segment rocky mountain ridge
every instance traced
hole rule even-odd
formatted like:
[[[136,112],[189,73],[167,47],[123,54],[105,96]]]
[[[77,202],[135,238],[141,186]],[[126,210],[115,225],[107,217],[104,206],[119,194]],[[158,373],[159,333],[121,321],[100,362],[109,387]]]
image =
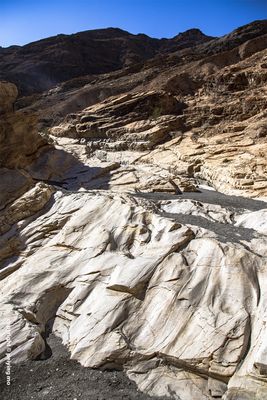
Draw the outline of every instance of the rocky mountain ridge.
[[[68,349],[72,358],[89,368],[124,370],[141,390],[151,395],[180,399],[263,400],[267,395],[266,376],[266,321],[267,299],[265,286],[267,250],[267,176],[266,143],[267,21],[257,21],[220,38],[204,38],[198,30],[192,30],[160,44],[167,52],[147,58],[116,71],[78,76],[39,93],[22,96],[13,83],[0,82],[0,168],[1,180],[0,215],[1,227],[0,250],[0,361],[3,366],[7,358],[5,330],[10,328],[12,344],[11,356],[14,363],[47,356],[49,331],[57,335]],[[22,53],[34,48],[36,58],[44,59],[38,43],[25,48],[0,50],[0,67],[13,57],[15,61],[8,78],[22,79],[16,71]],[[137,38],[119,30],[109,30],[109,45],[117,36],[145,44],[151,40],[142,35]],[[56,45],[54,63],[57,58],[58,43],[72,41],[73,37],[64,36],[41,41],[49,51]],[[36,90],[34,73],[29,69],[24,83],[30,93]],[[106,31],[94,31],[96,41],[102,41]],[[6,400],[15,395],[5,387],[3,392]]]
[[[190,30],[180,34],[171,39],[155,39],[143,34],[134,35],[120,29],[112,28],[86,31],[70,35],[58,35],[50,38],[37,41],[24,46],[14,46],[0,49],[0,78],[14,82],[22,94],[29,94],[46,90],[61,82],[77,77],[89,74],[96,75],[114,71],[135,63],[142,62],[154,57],[160,53],[166,53],[203,43],[212,39],[198,30]],[[60,67],[64,64],[64,70]]]
[[[82,32],[71,35],[60,35],[28,44],[24,46],[12,46],[8,48],[0,48],[0,78],[14,83],[18,86],[20,93],[28,95],[50,89],[57,84],[78,77],[108,73],[123,68],[145,63],[150,59],[157,57],[165,59],[174,56],[177,65],[177,58],[188,57],[194,60],[231,50],[247,41],[267,34],[266,22],[262,20],[247,25],[236,30],[231,33],[220,38],[215,38],[205,35],[198,29],[191,29],[185,32],[181,33],[170,39],[155,39],[143,34],[134,35],[120,29],[112,28]],[[64,69],[60,67],[64,64]]]

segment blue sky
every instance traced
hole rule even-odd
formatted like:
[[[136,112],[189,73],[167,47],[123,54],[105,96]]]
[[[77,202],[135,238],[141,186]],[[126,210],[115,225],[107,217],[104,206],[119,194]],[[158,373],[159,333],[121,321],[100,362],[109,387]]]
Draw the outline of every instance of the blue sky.
[[[258,19],[267,19],[267,0],[108,0],[0,0],[0,45],[5,47],[14,44],[23,44],[60,33],[74,33],[83,30],[110,27],[119,27],[133,33],[145,33],[153,37],[170,37],[193,27],[199,28],[208,35],[219,36],[229,32],[237,27]]]

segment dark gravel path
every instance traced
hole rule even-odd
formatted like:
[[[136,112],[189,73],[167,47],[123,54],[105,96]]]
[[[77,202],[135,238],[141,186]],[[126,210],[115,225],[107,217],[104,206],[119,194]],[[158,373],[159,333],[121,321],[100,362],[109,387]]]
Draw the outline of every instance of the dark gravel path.
[[[221,205],[223,207],[231,208],[236,209],[247,209],[251,211],[255,211],[267,208],[267,202],[247,198],[239,196],[234,196],[226,195],[222,193],[216,191],[201,189],[201,192],[186,192],[181,195],[177,195],[165,193],[138,193],[134,194],[135,197],[139,197],[148,199],[153,200],[174,200],[178,198],[185,199],[190,199],[199,201],[205,203]]]
[[[256,211],[267,208],[267,202],[245,198],[240,196],[233,196],[225,195],[219,192],[201,189],[201,192],[192,192],[184,193],[181,195],[175,195],[164,193],[138,193],[134,194],[135,197],[144,198],[157,202],[162,200],[166,200],[189,199],[211,204],[220,205],[231,210],[232,212],[239,213],[244,212],[244,210]],[[214,232],[220,241],[223,242],[240,243],[244,245],[243,241],[250,241],[259,234],[254,230],[235,226],[234,224],[228,224],[212,221],[206,218],[199,216],[176,213],[160,212],[161,215],[165,217],[174,219],[183,224],[188,224],[200,227]]]
[[[129,380],[123,371],[101,371],[83,367],[75,361],[69,359],[69,354],[65,347],[61,344],[60,340],[51,334],[48,341],[52,351],[52,356],[46,360],[38,361],[31,361],[11,366],[11,385],[7,387],[5,374],[2,367],[0,374],[0,400],[7,400],[76,400],[156,400],[165,398],[151,397],[138,391],[135,383]]]

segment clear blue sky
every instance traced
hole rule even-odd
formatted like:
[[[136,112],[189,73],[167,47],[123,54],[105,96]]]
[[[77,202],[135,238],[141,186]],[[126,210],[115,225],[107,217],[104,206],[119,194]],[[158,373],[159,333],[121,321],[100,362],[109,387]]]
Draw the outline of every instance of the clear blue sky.
[[[178,33],[194,27],[199,28],[208,35],[219,36],[229,32],[237,27],[258,19],[267,19],[267,0],[0,0],[0,45],[5,47],[14,44],[23,44],[60,33],[73,33],[84,30],[109,27],[119,27],[133,33],[145,33],[153,37],[172,37]]]

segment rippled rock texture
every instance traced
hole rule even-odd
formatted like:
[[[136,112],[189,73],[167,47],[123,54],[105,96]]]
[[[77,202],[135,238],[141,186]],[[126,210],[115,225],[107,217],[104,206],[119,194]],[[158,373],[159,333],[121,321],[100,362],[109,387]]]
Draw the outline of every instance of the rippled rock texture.
[[[64,342],[73,358],[86,367],[123,370],[146,393],[181,400],[203,400],[220,398],[224,400],[262,400],[267,397],[266,282],[267,276],[267,202],[266,137],[266,32],[266,21],[257,21],[221,38],[206,38],[197,29],[160,44],[138,35],[138,44],[143,40],[154,46],[149,54],[128,53],[126,59],[95,76],[77,72],[76,78],[56,86],[51,81],[42,83],[51,90],[15,100],[19,92],[12,83],[0,82],[0,186],[0,364],[6,363],[6,336],[11,331],[11,358],[13,363],[48,357],[47,338],[51,330]],[[102,31],[92,32],[94,46],[103,38],[105,47],[112,42],[116,50],[119,43],[124,48],[137,39],[112,29],[112,40],[106,43]],[[32,44],[24,51],[33,49],[50,54],[52,42],[59,52],[68,40],[66,36]],[[22,49],[0,49],[4,62],[21,55]],[[23,90],[33,93],[35,88],[27,80]],[[60,75],[55,83],[69,79]],[[108,71],[127,66],[119,71]]]
[[[267,241],[261,221],[266,217],[266,210],[253,211],[227,208],[188,199],[169,200],[143,199],[134,195],[119,194],[94,191],[73,193],[64,191],[49,192],[49,188],[40,185],[33,190],[39,191],[40,200],[46,204],[42,212],[28,217],[18,215],[16,224],[1,237],[9,243],[17,242],[16,257],[6,257],[3,263],[1,289],[1,322],[2,358],[5,354],[4,337],[6,326],[11,325],[13,350],[12,355],[15,361],[35,358],[45,352],[45,332],[52,323],[53,330],[69,348],[72,357],[88,367],[114,368],[125,369],[131,379],[135,380],[141,389],[151,394],[177,396],[182,399],[235,398],[234,392],[258,393],[258,399],[263,398],[267,393],[264,381],[266,374],[266,335],[264,322],[266,317],[266,255]],[[196,216],[195,223],[180,224],[180,214]],[[25,196],[18,201],[22,204],[28,200]],[[226,230],[219,230],[222,224]]]

